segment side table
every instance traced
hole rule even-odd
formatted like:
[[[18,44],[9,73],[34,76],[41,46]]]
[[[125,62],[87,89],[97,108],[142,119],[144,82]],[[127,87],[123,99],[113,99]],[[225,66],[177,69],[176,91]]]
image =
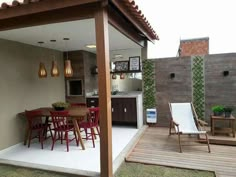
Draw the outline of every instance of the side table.
[[[216,133],[232,133],[234,138],[235,136],[235,116],[234,118],[231,114],[231,117],[217,116],[210,115],[212,116],[210,116],[211,126],[211,130],[213,137],[215,134]],[[218,129],[217,131],[215,124],[216,120],[217,121],[229,122],[229,127],[224,128],[222,129]]]

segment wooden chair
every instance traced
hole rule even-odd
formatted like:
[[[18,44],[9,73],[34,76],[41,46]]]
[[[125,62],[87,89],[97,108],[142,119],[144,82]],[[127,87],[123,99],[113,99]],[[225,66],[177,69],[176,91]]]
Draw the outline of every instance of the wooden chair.
[[[52,145],[51,150],[53,150],[55,142],[58,140],[60,140],[62,145],[64,139],[65,141],[66,139],[67,152],[69,152],[69,142],[73,141],[75,138],[76,142],[76,143],[78,147],[78,139],[75,132],[74,127],[72,124],[68,123],[69,119],[68,115],[68,111],[51,111],[52,122],[54,127],[54,132],[53,141]],[[68,134],[70,131],[74,131],[74,138],[70,139],[69,138]],[[57,139],[57,134],[61,135],[60,136],[59,135]]]
[[[28,132],[29,130],[28,139],[28,147],[30,147],[31,140],[34,138],[38,138],[40,143],[41,143],[41,147],[43,150],[43,147],[44,135],[45,129],[47,133],[48,128],[50,132],[52,135],[51,129],[49,124],[47,124],[43,123],[42,117],[42,113],[41,110],[35,110],[29,111],[25,110],[25,114],[27,119],[28,125]],[[34,134],[36,135],[33,135]]]
[[[93,147],[95,147],[94,139],[96,139],[96,135],[99,135],[100,137],[99,122],[99,108],[97,107],[93,107],[95,108],[89,108],[89,112],[88,116],[87,121],[80,122],[79,125],[80,129],[84,129],[86,136],[85,140],[92,140],[93,144]],[[94,128],[96,128],[97,132],[97,134],[95,133]],[[90,129],[90,133],[89,134],[88,129]]]
[[[203,121],[199,120],[193,105],[192,103],[169,103],[169,106],[171,114],[171,118],[169,131],[169,135],[174,134],[177,134],[178,136],[178,140],[180,152],[182,152],[181,137],[181,135],[197,135],[198,139],[198,142],[203,142],[207,144],[208,148],[208,152],[210,153],[210,147],[207,132],[202,130],[200,125],[204,125],[207,124]],[[199,137],[201,134],[205,135],[205,139],[199,139]],[[175,128],[175,132],[173,134],[172,131],[171,130],[173,126]]]

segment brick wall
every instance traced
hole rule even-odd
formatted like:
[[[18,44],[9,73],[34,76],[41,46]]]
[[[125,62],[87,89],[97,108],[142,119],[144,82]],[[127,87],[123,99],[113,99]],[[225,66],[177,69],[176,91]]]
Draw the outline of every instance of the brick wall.
[[[155,68],[156,70],[155,74],[156,82],[156,93],[158,116],[158,126],[168,126],[170,114],[168,104],[168,102],[192,102],[192,92],[191,69],[191,57],[176,57],[174,58],[167,58],[155,60]],[[209,121],[209,117],[211,113],[211,106],[219,104],[231,106],[236,106],[236,67],[236,53],[230,53],[228,54],[221,54],[209,55],[203,56],[205,60],[205,120]],[[223,71],[229,71],[229,75],[224,77]],[[175,73],[175,77],[171,79],[170,77],[170,73]],[[233,114],[236,115],[236,110],[234,110]]]
[[[209,54],[209,38],[199,38],[197,39],[181,40],[180,43],[180,47],[179,52],[180,50],[179,56],[181,57],[186,56],[201,55],[205,55]]]

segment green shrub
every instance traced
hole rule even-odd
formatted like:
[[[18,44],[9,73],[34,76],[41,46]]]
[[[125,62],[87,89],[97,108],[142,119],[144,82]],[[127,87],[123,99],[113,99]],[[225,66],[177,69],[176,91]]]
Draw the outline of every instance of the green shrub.
[[[226,106],[223,108],[224,112],[232,112],[234,110],[233,107]]]
[[[65,102],[63,102],[59,101],[61,102],[56,102],[51,105],[55,108],[56,107],[60,107],[65,108],[69,107],[70,104]]]
[[[215,105],[217,106],[214,106],[211,108],[213,112],[224,112],[224,107],[220,105]]]

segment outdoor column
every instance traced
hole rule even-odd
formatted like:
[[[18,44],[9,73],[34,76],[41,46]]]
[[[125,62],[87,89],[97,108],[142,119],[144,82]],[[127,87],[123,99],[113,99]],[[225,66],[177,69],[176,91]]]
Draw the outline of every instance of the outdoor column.
[[[108,19],[107,10],[105,7],[101,7],[95,15],[96,37],[96,44],[98,72],[98,80],[99,96],[100,118],[100,151],[101,173],[101,177],[113,177],[112,164],[112,135],[111,112],[111,101],[110,80],[110,76],[109,53],[109,48],[108,25]]]
[[[144,40],[144,47],[141,48],[141,61],[139,62],[144,62],[142,61],[148,59],[148,41],[146,40]],[[142,103],[143,105],[143,109],[144,107],[143,112],[143,124],[146,125],[147,123],[146,118],[147,120],[146,113],[146,106]],[[142,79],[142,90],[144,90],[144,82]],[[142,98],[144,101],[144,94],[143,92]],[[143,71],[142,73],[142,78],[143,76]]]

